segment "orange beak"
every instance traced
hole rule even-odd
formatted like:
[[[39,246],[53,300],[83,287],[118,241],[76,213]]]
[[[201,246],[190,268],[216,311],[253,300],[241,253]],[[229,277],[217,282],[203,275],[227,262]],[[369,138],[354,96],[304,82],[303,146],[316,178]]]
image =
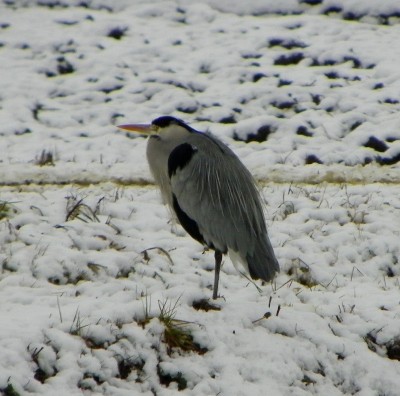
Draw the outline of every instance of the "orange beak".
[[[131,132],[148,135],[155,131],[154,126],[151,124],[127,124],[125,125],[119,125],[116,127],[130,132]]]

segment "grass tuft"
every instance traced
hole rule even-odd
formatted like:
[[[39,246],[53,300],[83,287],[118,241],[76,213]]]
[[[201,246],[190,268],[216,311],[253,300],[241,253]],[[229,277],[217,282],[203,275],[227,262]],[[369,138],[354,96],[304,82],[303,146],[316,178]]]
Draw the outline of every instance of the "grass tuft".
[[[143,254],[143,257],[146,262],[148,262],[150,261],[150,257],[148,253],[148,252],[152,250],[156,250],[159,254],[164,255],[168,260],[173,267],[174,263],[168,251],[161,247],[156,246],[154,247],[148,248],[142,251],[141,254]]]
[[[153,317],[151,314],[151,297],[146,294],[145,296],[144,303],[142,299],[143,311],[143,317],[138,320],[137,323],[144,328],[150,321]]]
[[[41,154],[37,157],[36,156],[35,164],[39,166],[54,166],[55,164],[55,158],[54,154],[50,151],[42,150]]]
[[[0,201],[0,221],[9,217],[12,211],[12,207],[10,202],[6,201]]]
[[[163,341],[167,344],[167,352],[170,354],[172,350],[177,348],[184,351],[193,351],[202,354],[208,351],[204,348],[201,348],[198,344],[194,342],[193,337],[187,327],[191,323],[186,321],[176,319],[177,308],[179,300],[179,298],[173,305],[171,301],[166,300],[163,302],[159,301],[159,305],[160,313],[158,317],[159,321],[164,325]]]
[[[84,338],[83,329],[87,328],[90,324],[83,324],[83,321],[80,314],[79,309],[77,309],[74,316],[69,332],[72,335],[80,336],[80,337]]]
[[[187,352],[192,351],[201,354],[207,353],[207,349],[202,347],[195,342],[188,326],[193,323],[192,322],[176,319],[179,297],[175,303],[167,299],[163,301],[158,301],[159,311],[158,315],[151,314],[151,301],[150,297],[146,295],[143,304],[143,315],[137,322],[141,327],[145,328],[152,319],[157,318],[163,326],[162,340],[166,345],[168,354],[171,354],[176,349]]]
[[[85,198],[80,198],[72,193],[71,195],[67,197],[66,213],[66,221],[72,220],[74,219],[78,219],[86,223],[91,222],[101,222],[97,216],[99,210],[99,206],[101,199],[99,200],[95,210],[91,209],[84,201]]]
[[[32,360],[36,365],[37,367],[35,371],[34,377],[35,379],[43,384],[44,383],[50,378],[57,374],[58,370],[54,367],[50,371],[43,368],[40,363],[39,358],[40,353],[41,353],[44,348],[44,347],[39,348],[39,347],[31,349],[29,345],[27,348],[28,351],[31,355]]]
[[[299,258],[292,261],[292,266],[288,269],[287,273],[293,280],[306,287],[311,288],[321,284],[314,278],[310,266]]]

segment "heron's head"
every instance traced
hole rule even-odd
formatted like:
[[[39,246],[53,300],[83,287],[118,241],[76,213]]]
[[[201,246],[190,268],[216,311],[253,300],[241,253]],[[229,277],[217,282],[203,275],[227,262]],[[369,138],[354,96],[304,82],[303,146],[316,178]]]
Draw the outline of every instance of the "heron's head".
[[[164,116],[154,119],[151,124],[129,124],[116,126],[119,128],[131,132],[147,135],[170,136],[175,136],[184,134],[189,133],[194,131],[191,127],[186,124],[181,120],[170,116]]]

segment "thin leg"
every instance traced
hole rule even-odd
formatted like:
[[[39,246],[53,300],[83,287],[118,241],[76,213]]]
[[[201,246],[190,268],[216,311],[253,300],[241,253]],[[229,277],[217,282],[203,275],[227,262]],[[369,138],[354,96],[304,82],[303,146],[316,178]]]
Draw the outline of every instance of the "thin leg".
[[[222,253],[218,251],[215,251],[215,276],[214,281],[213,298],[214,300],[217,299],[218,295],[218,291],[219,277],[222,259]]]

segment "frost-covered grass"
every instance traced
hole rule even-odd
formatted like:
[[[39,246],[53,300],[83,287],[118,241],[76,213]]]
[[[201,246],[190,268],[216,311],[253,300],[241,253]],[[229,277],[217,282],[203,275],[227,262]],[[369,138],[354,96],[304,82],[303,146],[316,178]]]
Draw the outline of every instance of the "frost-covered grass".
[[[0,6],[0,392],[5,395],[209,395],[398,395],[400,386],[400,259],[399,116],[399,13],[397,0],[374,3],[360,0],[274,1],[146,1],[4,0]],[[227,257],[223,262],[219,300],[211,300],[214,256],[190,238],[171,218],[153,185],[145,158],[145,139],[131,139],[113,127],[120,122],[146,122],[169,113],[200,129],[210,129],[234,149],[261,185],[270,237],[282,269],[272,284],[250,283],[238,274]]]
[[[259,147],[254,151],[239,145],[241,156],[265,166],[279,164],[300,165],[314,163],[355,165],[375,161],[388,167],[399,162],[399,134],[397,114],[400,108],[400,78],[396,65],[400,56],[400,49],[394,45],[399,35],[397,0],[366,6],[364,1],[337,0],[313,2],[282,1],[248,1],[242,6],[237,2],[228,8],[227,2],[208,1],[209,5],[192,1],[170,2],[121,1],[111,5],[107,0],[86,2],[60,0],[35,2],[10,0],[2,3],[1,24],[2,89],[1,100],[2,134],[7,137],[3,161],[12,164],[38,161],[43,153],[51,153],[55,162],[74,164],[83,172],[89,164],[102,164],[104,168],[121,173],[120,164],[144,171],[135,148],[140,144],[137,138],[128,143],[123,135],[116,136],[112,126],[125,121],[147,122],[159,115],[172,113],[228,139],[260,141]],[[354,17],[343,19],[341,11]],[[370,19],[355,15],[371,15]]]
[[[95,393],[116,394],[164,392],[168,389],[181,389],[189,394],[264,394],[266,388],[275,394],[353,394],[366,390],[372,394],[396,395],[399,378],[398,360],[399,336],[399,224],[396,218],[400,202],[396,185],[288,185],[271,184],[262,190],[269,206],[267,213],[270,235],[283,269],[272,285],[261,286],[261,292],[237,273],[227,258],[224,263],[221,281],[221,299],[209,306],[203,303],[211,297],[213,257],[187,236],[180,227],[168,224],[169,216],[154,189],[129,187],[121,188],[110,184],[84,188],[52,187],[2,188],[2,198],[16,201],[17,212],[1,223],[2,266],[1,285],[1,378],[3,389],[9,382],[19,392],[78,394],[80,389]],[[69,217],[71,197],[85,207],[77,216]]]

